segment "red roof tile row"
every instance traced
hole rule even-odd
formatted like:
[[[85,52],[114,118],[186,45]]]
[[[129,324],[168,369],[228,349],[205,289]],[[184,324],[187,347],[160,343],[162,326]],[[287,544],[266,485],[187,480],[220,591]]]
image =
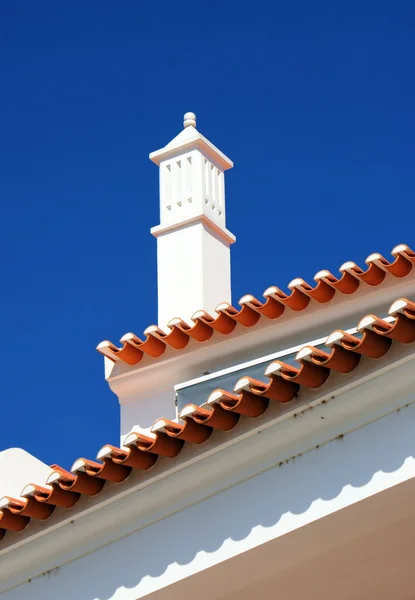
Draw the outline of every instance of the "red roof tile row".
[[[215,430],[231,431],[242,417],[256,418],[263,414],[272,402],[286,403],[295,399],[303,388],[318,388],[325,384],[333,371],[347,375],[355,369],[362,357],[383,358],[393,343],[409,344],[415,342],[415,302],[400,298],[390,307],[390,315],[395,318],[391,323],[373,315],[367,315],[358,324],[359,335],[352,335],[341,330],[332,332],[325,341],[326,351],[306,344],[296,355],[297,366],[290,365],[280,360],[275,360],[266,367],[265,374],[268,379],[267,383],[244,376],[238,381],[233,391],[218,389],[211,393],[203,405],[188,404],[181,410],[178,422],[162,418],[156,421],[150,431],[144,433],[133,431],[126,437],[123,449],[107,444],[98,453],[97,462],[81,458],[76,460],[70,472],[56,465],[47,481],[41,484],[29,484],[22,490],[20,498],[0,498],[0,538],[8,531],[18,532],[25,529],[31,519],[46,520],[54,512],[55,508],[70,509],[76,504],[81,496],[94,496],[102,491],[106,482],[120,483],[126,480],[133,470],[148,471],[160,457],[175,458],[186,444],[201,444],[207,441]]]
[[[315,285],[311,285],[299,278],[295,279],[288,284],[289,294],[274,286],[268,288],[263,295],[266,300],[262,301],[249,294],[242,297],[239,301],[240,308],[236,308],[227,303],[220,304],[216,309],[214,317],[201,309],[192,316],[192,326],[179,318],[173,318],[168,325],[170,330],[166,333],[153,324],[145,330],[145,340],[141,339],[132,333],[128,333],[121,338],[121,348],[108,341],[103,341],[96,347],[99,352],[113,361],[121,361],[130,365],[138,364],[146,356],[158,359],[169,347],[179,350],[185,349],[191,339],[204,343],[211,338],[215,332],[225,335],[231,334],[238,324],[248,328],[256,325],[262,316],[270,320],[278,319],[287,309],[293,311],[303,311],[309,306],[311,299],[320,304],[331,302],[337,294],[349,295],[355,293],[361,285],[379,286],[388,275],[398,278],[403,278],[411,272],[415,261],[415,252],[402,243],[392,250],[393,260],[389,261],[378,253],[371,254],[366,260],[366,269],[361,268],[351,261],[344,263],[339,270],[341,274],[339,278],[326,270],[319,271],[314,277]]]

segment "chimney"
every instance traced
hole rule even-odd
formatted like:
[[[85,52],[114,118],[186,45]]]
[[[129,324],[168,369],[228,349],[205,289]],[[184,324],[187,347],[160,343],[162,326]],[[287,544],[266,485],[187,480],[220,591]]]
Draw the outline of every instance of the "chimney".
[[[192,315],[200,308],[212,313],[218,304],[231,301],[230,264],[230,245],[236,241],[235,236],[226,229],[225,186],[225,171],[233,167],[232,161],[196,130],[196,115],[187,112],[184,116],[184,129],[165,147],[150,154],[150,159],[160,167],[160,225],[152,228],[151,232],[157,239],[158,287],[158,326],[164,329],[172,318],[179,317],[190,323]]]

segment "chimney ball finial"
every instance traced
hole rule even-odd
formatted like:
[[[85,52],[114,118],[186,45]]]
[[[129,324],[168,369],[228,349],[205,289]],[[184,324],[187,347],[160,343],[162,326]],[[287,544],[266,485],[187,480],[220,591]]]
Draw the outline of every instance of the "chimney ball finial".
[[[195,114],[191,112],[187,112],[184,116],[184,120],[183,124],[184,128],[191,126],[196,127],[196,116]]]

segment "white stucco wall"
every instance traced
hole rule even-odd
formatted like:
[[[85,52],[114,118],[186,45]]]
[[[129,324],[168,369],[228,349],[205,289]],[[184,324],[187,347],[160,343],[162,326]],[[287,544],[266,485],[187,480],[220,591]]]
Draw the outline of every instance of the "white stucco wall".
[[[158,285],[158,319],[160,327],[165,327],[172,318],[179,317],[191,322],[191,316],[198,310],[203,309],[212,314],[219,303],[231,301],[230,278],[230,244],[202,222],[196,222],[190,224],[179,226],[174,230],[160,235],[157,240],[157,263]]]

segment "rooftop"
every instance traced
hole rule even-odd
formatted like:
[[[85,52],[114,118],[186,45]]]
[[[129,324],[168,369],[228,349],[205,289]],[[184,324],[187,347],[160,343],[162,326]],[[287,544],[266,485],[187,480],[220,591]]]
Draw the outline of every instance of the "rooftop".
[[[211,439],[231,435],[241,420],[261,419],[271,405],[280,404],[282,417],[286,411],[286,418],[295,418],[306,400],[313,403],[328,402],[333,392],[353,372],[368,366],[372,360],[385,360],[393,345],[406,345],[415,343],[415,302],[400,297],[390,307],[388,319],[371,314],[363,316],[353,333],[335,329],[327,338],[324,349],[305,344],[297,354],[295,365],[276,360],[267,365],[264,374],[265,382],[242,375],[233,390],[215,389],[200,406],[189,404],[183,407],[176,421],[160,416],[147,431],[134,430],[127,436],[123,448],[107,444],[99,450],[96,461],[80,458],[75,461],[70,472],[54,464],[46,477],[33,483],[28,481],[17,497],[6,496],[0,499],[0,534],[3,538],[7,531],[16,534],[24,530],[31,520],[46,521],[56,510],[73,508],[82,497],[92,497],[104,492],[106,484],[126,482],[133,470],[148,472],[159,460],[176,459],[187,445],[209,444]]]

